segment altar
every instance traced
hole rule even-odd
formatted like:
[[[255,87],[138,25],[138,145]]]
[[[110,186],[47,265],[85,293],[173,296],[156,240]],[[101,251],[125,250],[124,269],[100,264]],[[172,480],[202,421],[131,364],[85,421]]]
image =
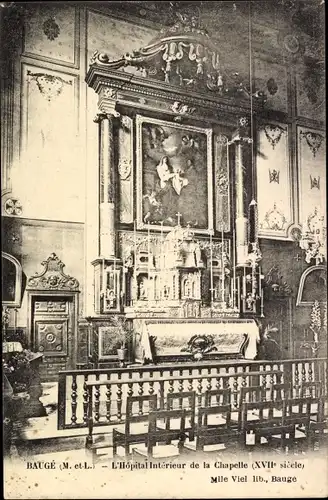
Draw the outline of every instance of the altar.
[[[251,360],[255,358],[257,353],[257,346],[260,340],[258,327],[255,321],[251,319],[197,319],[181,320],[153,319],[139,320],[139,331],[136,335],[135,350],[135,362],[144,363],[179,362],[184,362],[192,360],[235,359],[241,358]]]
[[[239,88],[231,88],[231,94],[221,95],[225,84],[217,63],[218,51],[205,35],[191,23],[187,30],[182,20],[159,34],[150,45],[114,60],[106,54],[95,52],[85,80],[98,95],[98,113],[95,120],[98,127],[99,185],[97,257],[93,260],[94,280],[93,314],[89,319],[89,358],[95,363],[116,362],[118,349],[128,351],[127,362],[143,363],[179,362],[193,360],[255,358],[260,331],[254,318],[263,317],[263,287],[257,221],[257,205],[250,179],[254,179],[252,157],[252,131],[248,117],[262,108],[261,98],[250,102],[248,94],[241,94]],[[205,55],[201,61],[192,55],[195,48]],[[178,39],[181,53],[175,58]],[[166,62],[167,50],[172,56],[172,61]],[[118,327],[116,316],[121,317],[122,325]]]

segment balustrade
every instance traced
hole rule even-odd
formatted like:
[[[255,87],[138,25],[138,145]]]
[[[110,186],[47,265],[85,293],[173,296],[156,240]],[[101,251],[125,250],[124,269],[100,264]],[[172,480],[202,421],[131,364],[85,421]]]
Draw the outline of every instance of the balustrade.
[[[83,370],[67,371],[59,373],[58,396],[58,429],[87,427],[89,418],[92,417],[94,426],[108,425],[112,423],[123,422],[125,418],[125,405],[127,396],[151,394],[158,394],[160,409],[164,408],[167,394],[174,392],[196,391],[196,407],[203,406],[205,391],[215,389],[231,388],[231,407],[238,410],[241,388],[254,385],[261,385],[265,390],[268,399],[270,390],[273,384],[292,383],[292,397],[299,397],[302,384],[315,381],[321,383],[323,394],[327,396],[327,359],[319,359],[309,359],[274,361],[251,361],[239,360],[235,362],[210,362],[199,365],[188,363],[181,364],[173,367],[168,365],[148,366],[102,370]]]

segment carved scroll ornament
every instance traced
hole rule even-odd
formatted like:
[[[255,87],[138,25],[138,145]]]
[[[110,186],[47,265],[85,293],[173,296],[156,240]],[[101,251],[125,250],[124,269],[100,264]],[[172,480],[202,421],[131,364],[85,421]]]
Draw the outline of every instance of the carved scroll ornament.
[[[58,290],[77,291],[79,287],[79,282],[74,278],[64,273],[63,269],[65,265],[54,252],[47,259],[41,263],[44,267],[43,272],[39,274],[37,273],[28,279],[27,289],[32,290],[32,289],[39,290]]]

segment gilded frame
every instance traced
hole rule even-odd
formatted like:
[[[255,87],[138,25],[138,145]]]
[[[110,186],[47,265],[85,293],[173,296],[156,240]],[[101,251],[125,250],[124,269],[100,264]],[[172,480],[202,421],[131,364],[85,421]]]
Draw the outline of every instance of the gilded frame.
[[[206,227],[196,227],[192,226],[192,230],[197,234],[208,234],[213,233],[213,133],[211,128],[202,128],[189,125],[180,124],[168,121],[151,118],[137,114],[136,119],[136,168],[137,172],[136,179],[136,186],[137,198],[136,203],[137,211],[137,229],[145,229],[149,227],[156,230],[162,230],[167,232],[173,229],[173,225],[166,225],[158,223],[145,223],[143,216],[143,174],[144,170],[143,159],[143,141],[142,132],[144,123],[174,129],[188,133],[194,133],[203,134],[206,139],[206,179],[207,183],[206,190],[206,216],[207,220]]]

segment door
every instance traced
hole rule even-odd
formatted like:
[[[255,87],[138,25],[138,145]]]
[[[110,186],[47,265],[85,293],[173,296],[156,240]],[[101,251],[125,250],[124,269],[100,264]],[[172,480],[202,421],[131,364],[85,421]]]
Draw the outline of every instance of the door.
[[[74,302],[72,296],[35,296],[32,300],[32,343],[34,350],[42,352],[44,356],[42,366],[43,378],[54,379],[59,371],[72,369],[75,367],[76,345],[74,331],[75,317]]]

